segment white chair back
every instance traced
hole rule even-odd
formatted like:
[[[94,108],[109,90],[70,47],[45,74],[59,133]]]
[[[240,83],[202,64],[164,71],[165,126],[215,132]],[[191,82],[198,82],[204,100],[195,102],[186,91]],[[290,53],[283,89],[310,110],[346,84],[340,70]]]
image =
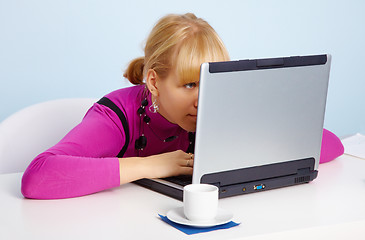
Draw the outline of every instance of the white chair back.
[[[24,171],[33,159],[40,153],[53,146],[75,126],[80,123],[87,110],[98,100],[89,98],[75,98],[73,99],[62,99],[49,101],[33,105],[16,112],[0,123],[0,174],[20,172]]]

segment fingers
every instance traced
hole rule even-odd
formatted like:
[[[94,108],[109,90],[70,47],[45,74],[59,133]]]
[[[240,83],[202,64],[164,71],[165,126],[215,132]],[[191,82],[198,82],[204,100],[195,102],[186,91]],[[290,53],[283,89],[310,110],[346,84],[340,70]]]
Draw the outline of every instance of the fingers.
[[[187,159],[186,167],[193,167],[194,159],[194,155],[192,153],[188,153],[189,157],[188,161]]]
[[[191,160],[189,159],[185,161],[185,165],[183,165],[181,166],[187,167],[191,167],[191,169],[194,165],[194,160]]]
[[[191,167],[183,167],[179,170],[181,170],[179,174],[180,175],[192,175],[193,173],[193,168]]]
[[[193,171],[194,159],[194,155],[190,153],[190,154],[185,152],[181,150],[177,150],[177,151],[166,153],[159,155],[148,157],[153,160],[151,166],[152,168],[156,168],[156,171],[152,171],[156,174],[153,176],[159,178],[164,177],[183,175],[192,175]]]
[[[183,164],[185,164],[185,166],[183,165],[182,164],[181,173],[179,174],[184,175],[192,175],[193,173],[194,159],[194,155],[192,153],[188,153],[190,154],[187,154],[186,158],[187,158]]]
[[[176,173],[178,175],[192,175],[193,173],[194,158],[194,154],[181,151],[179,154],[179,157],[176,159],[179,166]]]
[[[179,165],[185,167],[193,167],[194,163],[194,154],[190,153],[184,153],[184,155],[182,159],[179,159]]]

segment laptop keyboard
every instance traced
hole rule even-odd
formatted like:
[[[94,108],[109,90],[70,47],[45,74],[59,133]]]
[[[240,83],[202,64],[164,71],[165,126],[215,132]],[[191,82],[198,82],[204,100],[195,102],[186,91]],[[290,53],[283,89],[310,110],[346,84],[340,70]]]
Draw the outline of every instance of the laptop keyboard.
[[[170,177],[166,178],[164,178],[162,179],[179,185],[184,186],[192,183],[192,176],[190,175],[181,175],[179,176]]]

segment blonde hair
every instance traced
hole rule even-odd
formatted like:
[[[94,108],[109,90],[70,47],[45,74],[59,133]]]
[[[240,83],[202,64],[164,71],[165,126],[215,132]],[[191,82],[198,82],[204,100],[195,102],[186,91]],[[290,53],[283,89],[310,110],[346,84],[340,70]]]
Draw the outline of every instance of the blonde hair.
[[[161,79],[165,78],[169,73],[171,69],[176,69],[178,75],[182,83],[188,83],[197,81],[199,79],[200,65],[204,62],[229,61],[229,57],[228,53],[221,39],[215,31],[205,20],[198,18],[193,13],[189,13],[182,15],[170,14],[160,19],[152,30],[146,42],[144,51],[145,57],[137,58],[131,61],[124,75],[131,83],[136,85],[144,83],[143,80],[148,70],[153,69]]]

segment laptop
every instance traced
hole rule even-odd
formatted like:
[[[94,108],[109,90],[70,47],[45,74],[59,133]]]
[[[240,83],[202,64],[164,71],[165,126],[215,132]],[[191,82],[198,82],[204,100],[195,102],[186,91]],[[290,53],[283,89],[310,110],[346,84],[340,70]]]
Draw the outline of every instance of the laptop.
[[[219,198],[263,191],[310,182],[317,177],[321,146],[325,110],[331,59],[329,54],[301,56],[205,63],[201,64],[199,91],[197,123],[195,142],[194,167],[192,176],[162,179],[143,179],[135,182],[140,185],[180,200],[183,196],[183,185],[190,183],[206,183],[219,186]],[[182,179],[186,183],[179,183]]]

